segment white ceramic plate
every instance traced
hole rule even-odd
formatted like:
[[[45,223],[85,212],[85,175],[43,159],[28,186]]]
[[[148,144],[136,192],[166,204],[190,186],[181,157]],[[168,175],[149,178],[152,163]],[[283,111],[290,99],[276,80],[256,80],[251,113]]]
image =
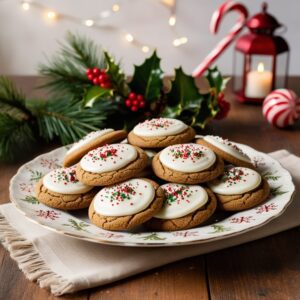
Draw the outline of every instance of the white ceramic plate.
[[[275,160],[266,154],[257,151],[245,145],[239,145],[245,153],[247,153],[260,172],[268,181],[271,187],[271,194],[268,200],[260,206],[238,213],[223,215],[217,215],[211,224],[186,230],[170,232],[150,232],[141,227],[133,232],[114,232],[101,229],[95,226],[88,221],[87,210],[73,213],[50,208],[38,202],[34,194],[34,186],[41,177],[49,171],[61,166],[63,159],[68,147],[62,147],[48,153],[40,155],[31,161],[23,165],[12,179],[10,185],[10,194],[11,200],[22,213],[32,221],[58,233],[77,238],[97,243],[124,246],[138,246],[142,247],[157,246],[170,246],[205,243],[218,239],[223,239],[230,236],[241,234],[254,229],[267,223],[282,214],[291,201],[295,188],[292,181],[291,175]]]

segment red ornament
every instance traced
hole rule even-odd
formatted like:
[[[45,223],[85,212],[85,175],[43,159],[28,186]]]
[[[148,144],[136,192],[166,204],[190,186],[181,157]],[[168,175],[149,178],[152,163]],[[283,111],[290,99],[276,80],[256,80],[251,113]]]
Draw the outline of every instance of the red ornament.
[[[132,112],[136,112],[140,109],[144,108],[145,107],[145,103],[143,95],[134,93],[135,92],[131,92],[128,96],[128,97],[125,101],[126,108],[127,106]]]
[[[103,88],[106,89],[110,89],[112,86],[112,84],[109,78],[109,77],[104,69],[100,70],[100,69],[96,67],[94,68],[88,68],[86,72],[87,77],[89,81],[92,81],[94,85],[98,85]]]
[[[282,89],[277,89],[270,93],[265,99],[263,103],[263,114],[267,121],[272,125],[281,128],[294,124],[300,117],[300,101],[296,94],[292,90]]]

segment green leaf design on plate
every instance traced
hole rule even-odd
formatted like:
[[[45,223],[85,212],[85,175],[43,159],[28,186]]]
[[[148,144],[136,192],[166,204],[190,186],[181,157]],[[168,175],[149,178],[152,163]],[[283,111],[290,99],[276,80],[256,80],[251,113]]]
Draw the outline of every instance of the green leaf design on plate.
[[[77,230],[78,231],[83,231],[87,232],[86,227],[87,227],[90,225],[84,222],[78,222],[74,219],[70,218],[71,219],[68,219],[69,224],[63,224],[64,226],[68,226],[73,228]]]
[[[215,225],[211,225],[211,226],[214,231],[208,233],[212,234],[217,233],[221,233],[226,231],[230,231],[231,229],[232,228],[227,228],[222,225],[221,225],[213,224]]]
[[[107,99],[113,95],[113,91],[110,89],[105,89],[99,86],[91,86],[93,87],[89,88],[85,94],[83,100],[82,98],[82,103],[83,107],[92,107],[96,101],[103,100],[107,101]]]
[[[275,175],[276,171],[275,173],[273,173],[269,171],[266,172],[262,174],[262,175],[264,179],[269,180],[276,181],[282,176]]]
[[[140,237],[141,239],[146,240],[165,240],[166,238],[161,237],[156,233],[152,233],[146,236]]]
[[[43,175],[43,173],[39,171],[36,171],[29,169],[29,171],[31,174],[30,181],[38,181]]]
[[[21,199],[21,200],[31,204],[39,204],[39,201],[36,197],[32,196],[26,196],[25,198]]]
[[[133,92],[143,95],[145,99],[149,101],[153,101],[159,99],[161,95],[161,93],[163,86],[163,79],[162,81],[163,72],[160,66],[160,59],[157,55],[155,50],[151,57],[146,59],[143,64],[139,65],[140,66],[135,65],[134,74],[132,80],[129,85]]]
[[[279,190],[283,187],[281,186],[277,186],[279,187],[272,188],[270,189],[270,193],[272,196],[276,196],[281,195],[287,193],[287,191],[285,191]]]

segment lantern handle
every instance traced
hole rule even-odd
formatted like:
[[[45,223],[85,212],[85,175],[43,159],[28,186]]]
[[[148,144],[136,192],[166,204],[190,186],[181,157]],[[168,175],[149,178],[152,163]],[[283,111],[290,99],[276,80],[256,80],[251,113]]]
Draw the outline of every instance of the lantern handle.
[[[202,62],[201,64],[196,67],[192,74],[194,78],[202,75],[206,70],[220,55],[233,41],[245,25],[246,21],[248,17],[248,11],[246,7],[241,3],[237,3],[231,0],[229,0],[222,4],[213,14],[211,20],[210,26],[210,30],[212,34],[216,34],[219,29],[221,21],[225,15],[229,12],[234,11],[238,12],[239,16],[237,21],[227,34],[208,55]]]

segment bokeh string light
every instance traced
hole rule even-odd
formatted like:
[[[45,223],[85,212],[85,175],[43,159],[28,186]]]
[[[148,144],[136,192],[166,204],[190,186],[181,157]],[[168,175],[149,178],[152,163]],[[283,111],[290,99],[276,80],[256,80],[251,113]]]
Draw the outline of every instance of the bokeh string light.
[[[53,23],[59,20],[65,19],[73,22],[90,28],[111,30],[119,32],[123,35],[125,41],[145,53],[149,52],[150,50],[156,48],[138,39],[130,33],[123,29],[117,26],[112,25],[108,25],[101,21],[110,17],[114,14],[119,13],[121,9],[120,5],[117,3],[113,4],[110,9],[104,10],[99,13],[99,16],[87,19],[83,19],[70,15],[58,12],[33,0],[25,0],[21,2],[21,8],[26,12],[32,9],[37,10],[42,13],[45,19],[49,23]],[[176,0],[161,0],[161,3],[165,5],[170,11],[170,16],[168,21],[169,25],[176,36],[172,43],[173,47],[178,47],[182,45],[187,43],[188,39],[184,36],[179,36],[175,29],[176,21]]]

